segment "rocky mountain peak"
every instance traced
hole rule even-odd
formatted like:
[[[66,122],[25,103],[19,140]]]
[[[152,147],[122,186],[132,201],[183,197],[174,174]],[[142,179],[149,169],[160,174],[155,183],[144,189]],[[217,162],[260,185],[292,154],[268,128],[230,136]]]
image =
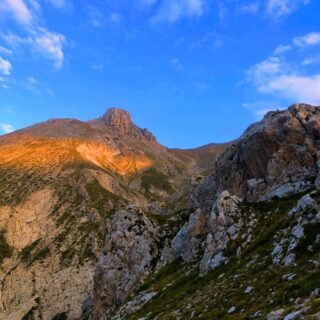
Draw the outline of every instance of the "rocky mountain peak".
[[[125,133],[129,133],[131,130],[132,126],[132,122],[130,113],[128,111],[118,108],[109,108],[106,112],[102,117],[101,119],[105,122],[106,125],[115,127],[116,128],[121,132]]]
[[[109,108],[103,116],[98,120],[102,121],[104,126],[113,127],[121,133],[126,134],[136,139],[150,142],[157,145],[157,140],[150,131],[146,128],[142,129],[132,122],[131,116],[129,112],[123,109],[119,108]],[[92,126],[92,121],[91,124]]]

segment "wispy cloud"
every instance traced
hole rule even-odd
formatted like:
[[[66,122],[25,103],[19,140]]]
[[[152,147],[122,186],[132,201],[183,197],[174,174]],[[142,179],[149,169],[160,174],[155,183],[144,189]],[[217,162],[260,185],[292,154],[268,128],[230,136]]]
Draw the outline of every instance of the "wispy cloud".
[[[266,13],[271,17],[279,18],[291,14],[299,8],[300,6],[308,4],[311,1],[307,0],[267,0],[266,3]]]
[[[164,0],[160,3],[158,11],[155,16],[152,17],[151,21],[152,23],[167,22],[172,23],[177,21],[185,17],[189,17],[189,18],[202,16],[203,12],[204,6],[203,0]]]
[[[8,18],[13,18],[22,29],[26,35],[22,37],[15,34],[7,34],[3,37],[9,45],[16,46],[24,45],[39,53],[43,57],[49,60],[53,61],[55,68],[61,68],[63,64],[64,56],[63,48],[66,43],[66,39],[64,35],[49,30],[43,26],[42,19],[38,18],[41,16],[41,9],[39,3],[35,0],[3,0],[4,2],[0,4],[0,12]],[[58,4],[58,0],[56,0],[56,4]]]
[[[12,66],[9,60],[3,59],[5,58],[0,57],[0,74],[1,74],[5,76],[9,76],[11,72],[12,68]]]
[[[255,116],[257,120],[261,119],[267,112],[276,110],[284,108],[280,106],[279,102],[266,100],[261,100],[259,101],[251,102],[247,103],[243,103],[242,106],[245,109],[253,113]]]
[[[89,5],[88,8],[88,15],[89,21],[92,26],[96,28],[104,27],[105,25],[106,19],[103,13],[97,6]]]
[[[209,47],[214,48],[219,48],[223,47],[224,43],[223,39],[222,39],[221,35],[216,32],[209,32],[205,34],[199,39],[198,40],[191,43],[191,49],[201,47],[204,45],[209,45]]]
[[[293,38],[292,45],[284,46],[280,46],[274,51],[274,55],[250,67],[246,75],[248,81],[255,86],[260,93],[278,96],[298,102],[304,102],[320,104],[320,73],[312,73],[312,69],[306,68],[317,61],[316,57],[306,57],[300,62],[300,56],[290,55],[290,58],[283,53],[298,47],[304,49],[309,46],[320,45],[320,38],[318,38],[319,33],[314,32],[304,36]],[[281,51],[283,55],[274,56]],[[303,49],[300,54],[304,53]]]
[[[13,125],[5,123],[0,123],[0,130],[4,133],[6,134],[9,133],[13,132],[15,129],[14,129]]]
[[[291,69],[286,62],[276,58],[272,57],[252,67],[248,72],[249,81],[251,81],[260,93],[276,95],[292,100],[295,102],[305,102],[317,104],[320,103],[320,74],[305,76],[307,75],[299,75],[298,70]]]
[[[274,50],[273,54],[276,55],[281,55],[291,50],[292,48],[292,46],[290,45],[280,45]]]
[[[142,6],[146,6],[148,7],[153,5],[157,3],[158,0],[137,0],[138,5]]]
[[[64,56],[63,50],[63,46],[66,41],[65,37],[61,34],[49,31],[43,28],[39,28],[39,33],[34,39],[34,45],[35,49],[45,56],[48,59],[52,60],[56,68],[61,68],[63,64]]]
[[[111,16],[111,21],[115,23],[120,23],[123,19],[122,15],[118,13],[112,13]]]
[[[53,5],[58,8],[63,8],[67,6],[68,2],[67,0],[46,0]]]
[[[19,23],[23,24],[28,26],[32,24],[34,20],[34,17],[30,9],[23,0],[2,0],[0,4],[0,12],[10,15],[13,18]]]
[[[293,41],[294,44],[299,47],[304,47],[309,46],[320,45],[320,32],[313,32],[303,36],[294,38]]]
[[[313,57],[308,57],[304,58],[302,62],[300,63],[305,66],[311,65],[318,64],[320,63],[320,56],[311,56]]]
[[[207,83],[200,81],[202,82],[196,82],[194,83],[196,90],[198,94],[202,94],[207,91],[210,87]]]
[[[177,58],[175,58],[170,61],[170,62],[173,68],[177,71],[182,71],[184,68],[182,62]]]
[[[12,55],[13,52],[10,50],[2,46],[0,46],[0,53],[4,54],[5,55]]]
[[[260,8],[261,7],[259,2],[257,1],[258,2],[254,2],[242,5],[238,8],[238,10],[240,13],[255,14],[259,12]]]
[[[100,64],[96,64],[92,65],[92,68],[95,70],[103,70],[104,68],[104,66],[101,62]]]
[[[3,89],[8,89],[10,88],[9,84],[9,80],[8,77],[0,76],[0,87]]]

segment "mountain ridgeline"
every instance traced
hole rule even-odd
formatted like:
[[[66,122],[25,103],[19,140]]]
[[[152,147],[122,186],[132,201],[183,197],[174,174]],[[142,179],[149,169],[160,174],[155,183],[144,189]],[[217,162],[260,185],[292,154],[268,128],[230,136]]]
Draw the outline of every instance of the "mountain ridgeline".
[[[0,320],[41,320],[204,319],[269,319],[320,319],[320,108],[304,104],[296,104],[283,111],[268,112],[260,122],[250,126],[239,139],[226,144],[211,144],[195,149],[169,149],[159,143],[152,133],[133,124],[129,113],[121,109],[112,108],[99,118],[85,122],[74,119],[52,119],[0,137]]]

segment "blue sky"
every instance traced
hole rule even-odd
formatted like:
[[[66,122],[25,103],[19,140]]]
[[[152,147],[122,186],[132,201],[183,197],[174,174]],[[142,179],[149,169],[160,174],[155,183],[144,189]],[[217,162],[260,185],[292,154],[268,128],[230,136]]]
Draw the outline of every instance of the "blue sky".
[[[268,110],[286,107],[294,102],[304,102],[320,104],[320,1],[314,0],[85,0],[0,0],[0,132],[4,133],[50,118],[71,117],[86,120],[98,117],[110,106],[121,107],[130,111],[135,122],[142,127],[147,127],[157,136],[159,141],[169,147],[195,147],[211,142],[224,142],[238,137],[249,124],[257,120]]]

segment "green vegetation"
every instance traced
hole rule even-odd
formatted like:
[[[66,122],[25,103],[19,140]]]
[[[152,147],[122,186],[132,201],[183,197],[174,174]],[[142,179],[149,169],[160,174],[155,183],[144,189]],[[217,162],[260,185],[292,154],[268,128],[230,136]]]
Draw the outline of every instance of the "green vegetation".
[[[93,181],[86,184],[86,190],[89,196],[91,204],[93,205],[93,207],[100,211],[101,211],[105,210],[108,200],[113,202],[115,203],[122,199],[121,198],[105,189],[100,184],[97,180],[93,180]]]
[[[11,206],[19,204],[26,199],[28,195],[41,189],[44,185],[48,184],[51,179],[50,176],[47,181],[40,173],[35,170],[24,170],[14,167],[5,167],[3,165],[0,169],[0,206],[9,205]]]
[[[50,255],[50,250],[48,247],[44,247],[37,251],[37,247],[41,244],[41,240],[40,238],[35,241],[22,249],[19,255],[21,260],[21,261],[29,266],[33,263],[37,261],[43,261],[46,257]]]
[[[310,258],[319,261],[320,257],[319,247],[315,248],[314,242],[320,229],[318,224],[305,225],[305,234],[295,251],[303,253],[298,258],[295,265],[286,267],[273,265],[271,258],[276,233],[292,225],[294,221],[287,213],[297,202],[301,195],[285,199],[275,199],[265,203],[244,204],[242,210],[245,227],[249,215],[254,214],[258,220],[252,232],[253,240],[243,251],[238,259],[235,254],[236,250],[243,241],[239,240],[230,243],[232,248],[227,250],[228,262],[200,278],[197,263],[185,264],[177,260],[161,269],[139,288],[138,292],[144,291],[157,293],[155,297],[134,314],[130,315],[127,319],[136,320],[141,318],[152,319],[156,318],[169,320],[178,318],[185,319],[231,320],[250,319],[258,310],[262,314],[254,319],[265,319],[267,313],[283,307],[288,313],[292,310],[292,301],[299,297],[307,298],[314,289],[320,287],[319,270]],[[315,299],[311,300],[313,310],[319,311],[320,301]],[[292,273],[296,275],[290,282],[283,279],[284,275]],[[244,292],[247,286],[255,287],[253,292],[249,294]],[[236,309],[233,314],[227,312],[233,305]],[[306,250],[312,243],[314,252]]]
[[[20,257],[22,262],[26,263],[32,259],[32,254],[38,245],[41,241],[41,238],[40,238],[23,248],[19,254]]]
[[[45,247],[43,248],[37,252],[36,253],[33,258],[32,261],[30,261],[29,265],[34,262],[37,261],[41,261],[45,260],[46,257],[50,255],[50,249],[47,247]]]
[[[13,251],[11,247],[9,245],[6,240],[5,233],[4,231],[0,231],[0,266],[2,263],[4,258],[8,258],[11,257]]]
[[[320,235],[320,223],[316,223],[312,224],[308,224],[304,226],[304,236],[299,242],[296,248],[295,247],[295,252],[298,258],[299,258],[304,255],[312,255],[314,250],[315,251],[320,251],[320,242],[319,240],[316,244],[315,242],[318,235]],[[313,247],[312,251],[308,249],[310,248],[308,247],[312,245],[313,245]]]
[[[60,264],[64,266],[69,266],[71,264],[72,260],[76,253],[76,249],[73,247],[69,247],[61,253],[60,260]]]
[[[162,173],[157,171],[154,167],[151,168],[143,172],[141,176],[141,185],[145,190],[146,192],[150,192],[152,187],[165,191],[169,194],[173,192],[175,190],[173,190],[171,185],[168,180],[168,177]]]

